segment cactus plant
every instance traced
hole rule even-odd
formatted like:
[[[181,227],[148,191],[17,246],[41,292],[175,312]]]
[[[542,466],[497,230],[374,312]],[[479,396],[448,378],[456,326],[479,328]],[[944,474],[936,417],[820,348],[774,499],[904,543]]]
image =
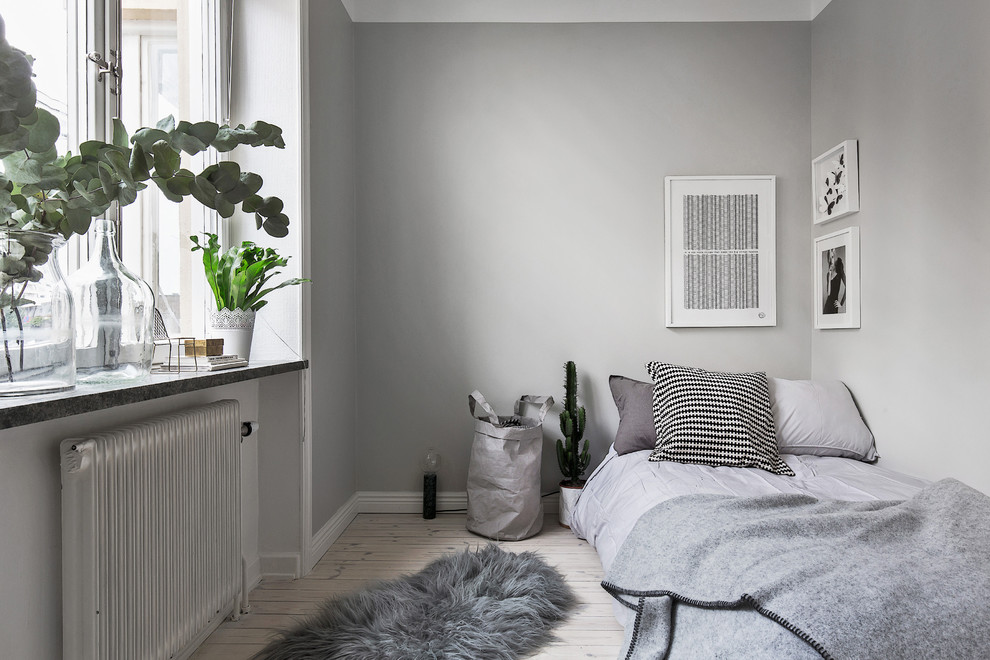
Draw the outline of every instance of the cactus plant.
[[[565,390],[564,409],[560,414],[560,428],[565,440],[557,439],[556,444],[558,462],[564,477],[563,486],[578,487],[583,484],[581,477],[590,463],[589,444],[587,439],[581,447],[586,422],[585,408],[577,406],[577,382],[576,367],[574,361],[568,361],[565,365]]]

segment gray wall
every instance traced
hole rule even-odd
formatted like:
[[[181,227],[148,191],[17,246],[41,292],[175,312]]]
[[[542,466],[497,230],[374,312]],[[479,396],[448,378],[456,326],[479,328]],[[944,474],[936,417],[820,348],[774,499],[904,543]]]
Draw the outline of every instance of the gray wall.
[[[313,335],[311,353],[313,446],[312,451],[312,531],[316,534],[355,491],[356,348],[354,163],[355,145],[353,26],[339,0],[309,2],[310,127],[308,137],[311,150],[309,180],[311,197],[310,244],[312,315]]]
[[[463,490],[473,430],[465,398],[477,387],[504,413],[521,393],[562,395],[563,362],[575,359],[596,463],[610,443],[618,419],[606,383],[611,372],[646,379],[643,363],[655,359],[727,370],[761,369],[782,377],[806,377],[810,374],[809,242],[810,23],[588,25],[356,25],[357,150],[358,384],[357,488],[361,490],[413,490],[421,486],[419,462],[428,445],[441,450],[440,490]],[[777,174],[778,327],[744,329],[665,329],[663,318],[663,176],[678,174]],[[544,487],[550,490],[560,478],[554,454],[544,451]]]
[[[812,354],[814,376],[842,378],[850,385],[875,435],[884,465],[930,478],[953,476],[990,493],[990,437],[985,414],[990,396],[990,350],[986,347],[990,320],[990,184],[990,39],[990,4],[984,0],[833,0],[813,22],[813,153],[819,154],[845,138],[859,139],[861,212],[816,228],[815,236],[852,225],[861,227],[862,269],[862,330],[813,331]]]

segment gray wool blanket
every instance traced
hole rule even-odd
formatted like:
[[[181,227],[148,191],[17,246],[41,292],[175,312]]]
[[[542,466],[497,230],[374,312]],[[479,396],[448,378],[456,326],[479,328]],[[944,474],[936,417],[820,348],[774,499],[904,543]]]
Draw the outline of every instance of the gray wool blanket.
[[[807,658],[885,660],[896,658],[990,658],[990,497],[948,478],[927,487],[911,500],[858,502],[816,500],[799,494],[748,498],[708,495],[678,497],[658,505],[641,517],[620,550],[602,586],[636,614],[635,622],[627,626],[622,658]]]

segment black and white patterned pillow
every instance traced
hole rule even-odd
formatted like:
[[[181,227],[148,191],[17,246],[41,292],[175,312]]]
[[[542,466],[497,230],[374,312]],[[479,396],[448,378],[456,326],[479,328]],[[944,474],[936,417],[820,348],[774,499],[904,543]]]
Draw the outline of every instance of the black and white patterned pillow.
[[[651,361],[646,367],[654,382],[653,415],[657,433],[657,443],[649,460],[701,464],[713,466],[756,467],[781,475],[794,476],[794,472],[779,457],[766,373],[721,373]]]

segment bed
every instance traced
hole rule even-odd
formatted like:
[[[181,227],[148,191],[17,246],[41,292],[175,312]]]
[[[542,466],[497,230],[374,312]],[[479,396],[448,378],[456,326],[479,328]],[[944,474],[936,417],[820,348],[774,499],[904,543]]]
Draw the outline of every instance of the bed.
[[[621,658],[787,658],[990,657],[990,498],[951,479],[933,483],[878,466],[875,443],[847,388],[837,381],[787,381],[760,374],[729,374],[649,362],[652,384],[615,376],[609,381],[621,418],[615,442],[588,481],[570,520],[573,531],[596,547],[606,574],[603,586],[616,598],[615,614],[627,629]],[[718,438],[728,418],[728,446],[712,449],[710,438]]]

